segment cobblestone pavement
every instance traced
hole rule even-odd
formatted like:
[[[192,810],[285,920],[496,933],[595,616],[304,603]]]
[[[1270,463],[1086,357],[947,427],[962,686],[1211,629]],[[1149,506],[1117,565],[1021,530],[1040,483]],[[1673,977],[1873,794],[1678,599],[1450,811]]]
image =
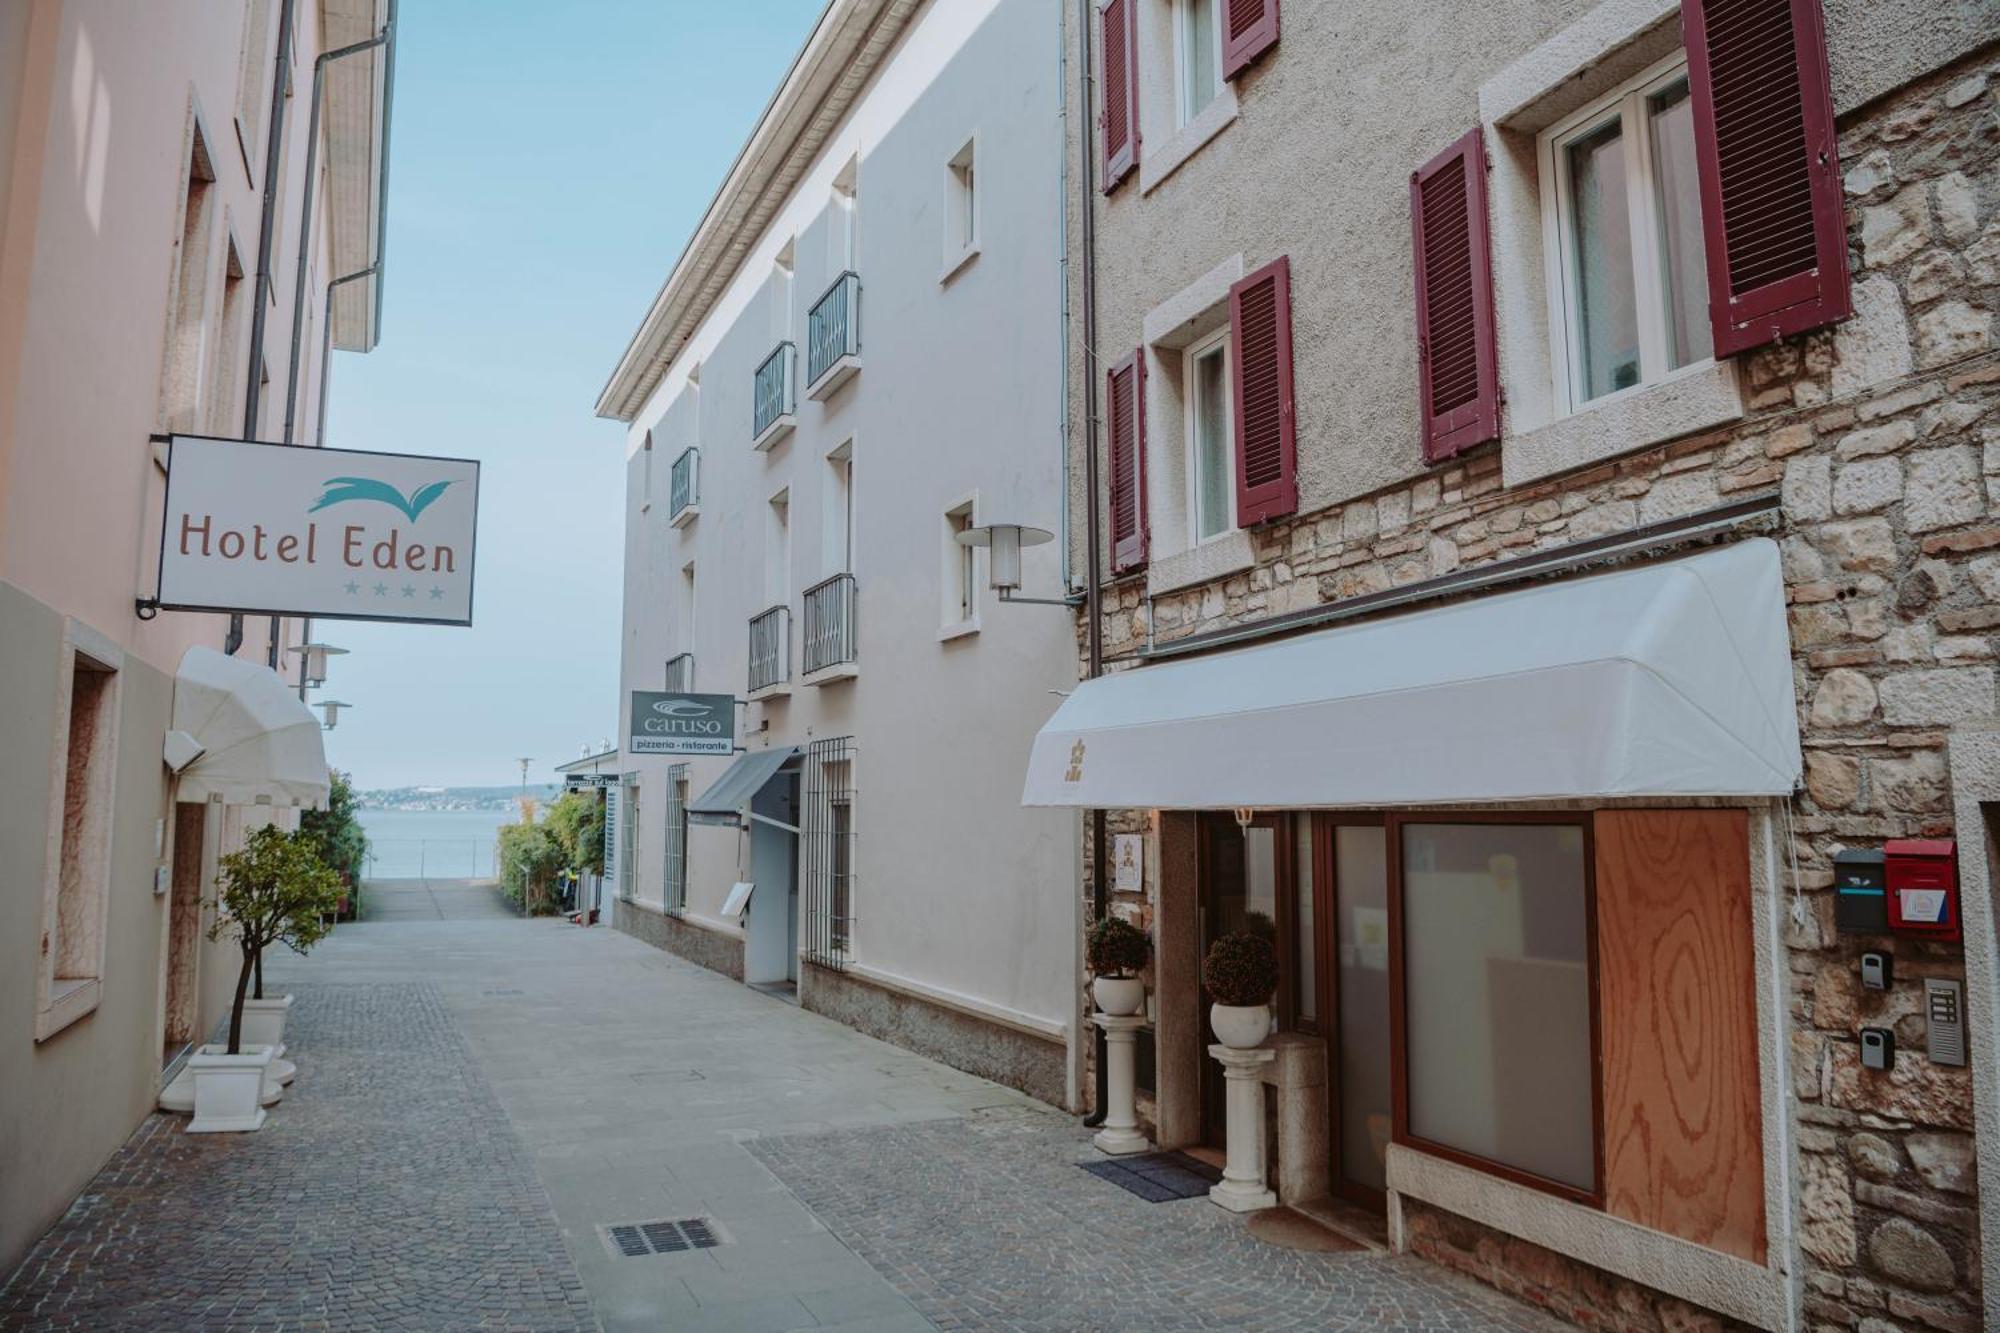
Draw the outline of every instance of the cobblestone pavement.
[[[286,1033],[298,1079],[260,1133],[186,1136],[181,1118],[154,1114],[112,1159],[0,1291],[0,1329],[315,1330],[593,1329],[597,1326],[530,1159],[430,983],[393,982],[367,985],[291,983],[296,999]]]
[[[1419,1260],[1376,1253],[1304,1253],[1276,1248],[1250,1237],[1244,1220],[1200,1199],[1151,1204],[1075,1166],[1097,1155],[1073,1120],[1053,1114],[1004,1112],[957,1121],[760,1139],[748,1146],[833,1233],[887,1276],[938,1329],[1047,1331],[1118,1330],[1490,1330],[1548,1333],[1568,1327],[1518,1302]]]

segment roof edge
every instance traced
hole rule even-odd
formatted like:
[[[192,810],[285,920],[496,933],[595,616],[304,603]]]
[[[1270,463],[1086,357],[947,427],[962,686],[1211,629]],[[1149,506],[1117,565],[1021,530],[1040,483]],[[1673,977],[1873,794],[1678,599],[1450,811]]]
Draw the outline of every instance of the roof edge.
[[[927,0],[831,0],[741,149],[594,404],[596,416],[631,423],[695,329],[727,286],[794,186],[871,83],[874,75]]]

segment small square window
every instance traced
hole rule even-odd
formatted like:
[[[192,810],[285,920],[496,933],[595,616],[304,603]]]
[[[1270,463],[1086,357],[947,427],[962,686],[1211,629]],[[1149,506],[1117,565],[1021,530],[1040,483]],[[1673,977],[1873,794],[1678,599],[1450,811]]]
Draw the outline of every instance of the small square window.
[[[1185,352],[1184,385],[1189,484],[1186,488],[1191,546],[1222,536],[1235,528],[1234,468],[1231,461],[1232,417],[1226,328]]]
[[[1552,336],[1560,403],[1572,410],[1613,393],[1658,381],[1713,358],[1707,311],[1707,275],[1685,58],[1678,55],[1555,126],[1542,136]]]
[[[1221,50],[1221,0],[1173,0],[1176,62],[1178,123],[1184,125],[1194,119],[1222,91]]]

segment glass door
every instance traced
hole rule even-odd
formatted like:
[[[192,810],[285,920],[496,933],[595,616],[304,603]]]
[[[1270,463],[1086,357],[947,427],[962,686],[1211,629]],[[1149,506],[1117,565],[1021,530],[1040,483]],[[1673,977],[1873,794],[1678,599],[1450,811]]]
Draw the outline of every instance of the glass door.
[[[1334,1185],[1342,1195],[1378,1208],[1385,1203],[1386,1153],[1392,1130],[1387,843],[1383,823],[1346,823],[1324,815],[1320,822],[1331,870],[1331,966],[1321,968],[1331,979],[1334,1018],[1329,1058],[1332,1085],[1329,1103]]]
[[[1200,957],[1204,959],[1213,940],[1237,932],[1260,935],[1279,947],[1280,888],[1289,881],[1289,850],[1283,837],[1284,815],[1260,815],[1246,827],[1238,824],[1233,814],[1210,812],[1201,816]],[[1208,1016],[1209,1000],[1204,990],[1196,988],[1199,1030],[1202,1035],[1202,1121],[1204,1142],[1216,1147],[1225,1147],[1224,1087],[1220,1064],[1206,1053],[1213,1039]]]

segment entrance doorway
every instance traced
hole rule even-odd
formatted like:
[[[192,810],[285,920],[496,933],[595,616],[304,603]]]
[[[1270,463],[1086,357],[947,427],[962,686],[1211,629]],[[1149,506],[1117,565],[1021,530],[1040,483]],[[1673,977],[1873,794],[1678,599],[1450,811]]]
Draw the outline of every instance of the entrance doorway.
[[[169,904],[166,990],[163,1035],[162,1067],[169,1065],[195,1040],[199,1016],[198,985],[198,955],[201,920],[201,893],[206,807],[198,803],[178,802],[175,806],[171,884]]]
[[[1386,1205],[1386,1150],[1392,1135],[1392,1101],[1388,903],[1388,858],[1383,822],[1353,823],[1331,816],[1316,817],[1323,875],[1318,876],[1326,929],[1320,933],[1321,975],[1331,979],[1331,1018],[1328,1056],[1331,1175],[1337,1193],[1375,1208]]]
[[[1323,1038],[1326,1044],[1329,1177],[1336,1194],[1376,1210],[1386,1205],[1386,1153],[1392,1132],[1387,844],[1385,824],[1379,816],[1274,812],[1257,814],[1244,822],[1234,813],[1206,812],[1198,819],[1198,958],[1222,935],[1242,931],[1271,940],[1279,960],[1280,986],[1273,1007],[1278,1028]],[[1218,1148],[1225,1145],[1224,1081],[1219,1063],[1208,1056],[1207,995],[1195,988],[1196,1029],[1201,1035],[1201,1143]]]

